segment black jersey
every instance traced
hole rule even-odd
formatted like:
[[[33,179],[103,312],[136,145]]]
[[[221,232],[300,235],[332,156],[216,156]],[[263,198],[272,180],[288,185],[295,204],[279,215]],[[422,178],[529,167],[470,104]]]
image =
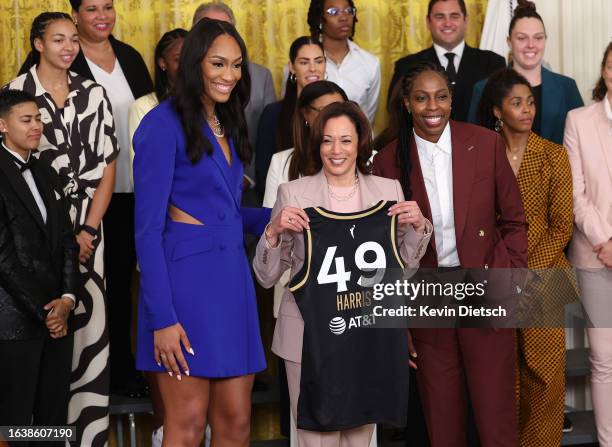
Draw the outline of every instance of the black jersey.
[[[384,423],[401,426],[406,424],[409,374],[407,340],[405,330],[376,328],[373,312],[372,286],[376,283],[390,280],[389,276],[401,272],[403,265],[395,238],[396,218],[387,216],[388,208],[395,203],[382,201],[370,209],[355,213],[335,213],[319,208],[309,208],[305,210],[310,219],[309,230],[304,230],[305,246],[305,260],[303,268],[294,277],[289,286],[294,296],[304,321],[300,391],[297,424],[302,429],[317,431],[343,430],[370,423]]]

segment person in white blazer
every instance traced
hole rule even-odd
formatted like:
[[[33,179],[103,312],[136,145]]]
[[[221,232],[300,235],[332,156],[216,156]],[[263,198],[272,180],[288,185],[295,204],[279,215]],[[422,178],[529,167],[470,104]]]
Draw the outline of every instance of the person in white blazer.
[[[605,51],[601,67],[601,76],[593,92],[594,104],[568,112],[563,145],[568,149],[573,178],[574,212],[574,230],[569,252],[569,260],[576,268],[584,307],[590,323],[587,332],[590,348],[592,399],[597,427],[599,446],[612,447],[612,302],[610,295],[612,284],[612,41]]]

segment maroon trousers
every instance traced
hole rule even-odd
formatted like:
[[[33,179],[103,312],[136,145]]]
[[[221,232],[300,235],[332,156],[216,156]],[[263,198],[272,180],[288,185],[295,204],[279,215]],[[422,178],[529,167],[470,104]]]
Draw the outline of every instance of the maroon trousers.
[[[515,329],[486,329],[464,328],[460,329],[411,329],[417,355],[417,382],[432,447],[467,447],[466,430],[467,406],[466,383],[467,386],[482,447],[518,447],[518,427],[515,388]]]

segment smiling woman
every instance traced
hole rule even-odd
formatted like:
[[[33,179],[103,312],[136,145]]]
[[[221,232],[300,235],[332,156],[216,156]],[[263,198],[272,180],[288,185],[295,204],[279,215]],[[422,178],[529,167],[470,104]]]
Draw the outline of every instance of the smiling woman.
[[[552,72],[543,66],[547,35],[543,20],[536,10],[535,4],[527,0],[519,0],[510,23],[507,41],[511,52],[511,67],[527,79],[533,90],[536,108],[536,112],[533,124],[533,131],[540,136],[558,144],[562,144],[566,116],[568,111],[583,106],[583,102],[574,79]],[[474,86],[468,117],[469,122],[477,122],[476,114],[481,95],[487,80],[483,79]]]
[[[144,117],[134,136],[134,179],[136,199],[136,245],[141,274],[138,320],[137,367],[155,374],[164,404],[163,445],[200,445],[207,422],[212,427],[212,445],[248,446],[250,430],[251,392],[255,373],[266,368],[260,335],[254,288],[243,242],[244,232],[260,235],[269,217],[269,209],[241,208],[243,166],[251,157],[243,108],[251,93],[246,47],[236,29],[228,22],[205,18],[195,24],[184,40],[173,94]]]

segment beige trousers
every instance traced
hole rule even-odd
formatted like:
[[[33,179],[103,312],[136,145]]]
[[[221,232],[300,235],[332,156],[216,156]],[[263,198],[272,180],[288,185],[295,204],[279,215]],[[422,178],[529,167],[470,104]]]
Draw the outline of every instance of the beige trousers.
[[[319,432],[297,429],[297,439],[299,447],[369,447],[375,425],[373,424],[366,425],[347,430],[331,432]],[[301,364],[285,360],[292,417],[294,424],[297,420],[297,406],[300,390]]]

